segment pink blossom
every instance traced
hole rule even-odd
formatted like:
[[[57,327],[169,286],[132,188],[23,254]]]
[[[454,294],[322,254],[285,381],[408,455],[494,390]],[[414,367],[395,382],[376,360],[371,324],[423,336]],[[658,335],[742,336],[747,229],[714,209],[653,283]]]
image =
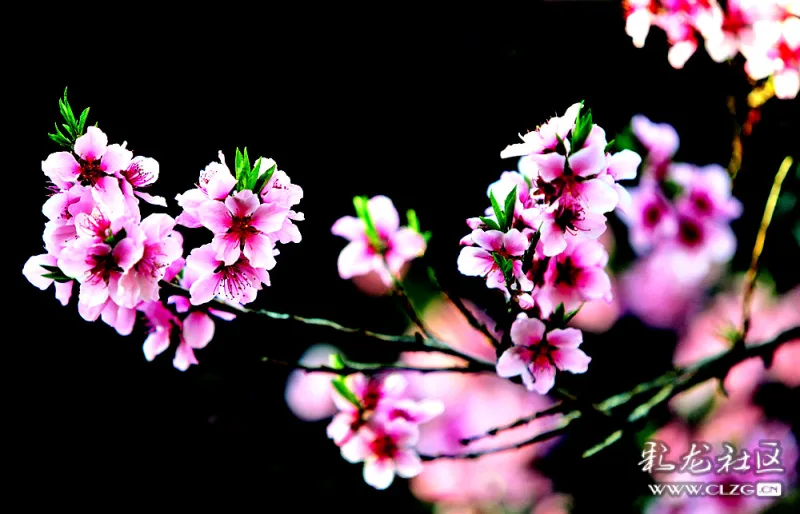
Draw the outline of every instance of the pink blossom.
[[[61,189],[68,189],[72,183],[81,183],[85,185],[94,185],[101,179],[108,175],[112,175],[126,168],[131,161],[132,153],[118,144],[108,145],[108,138],[101,130],[93,126],[87,128],[86,133],[75,141],[74,150],[79,159],[69,152],[59,152],[51,154],[42,164],[43,172]]]
[[[780,16],[753,24],[753,43],[742,47],[742,52],[746,57],[745,70],[752,79],[759,80],[771,75],[776,97],[783,99],[790,99],[795,98],[800,88],[800,12],[791,13],[785,10]]]
[[[375,196],[368,201],[367,208],[380,240],[380,247],[376,248],[369,239],[364,220],[351,216],[345,216],[336,221],[331,229],[333,234],[347,239],[349,243],[341,252],[338,259],[338,270],[341,279],[348,279],[374,272],[378,273],[387,287],[393,285],[393,275],[396,279],[406,263],[424,254],[426,244],[422,235],[409,228],[400,227],[398,214],[391,200],[384,196]]]
[[[337,376],[335,374],[319,372],[311,373],[300,370],[294,370],[289,376],[286,384],[285,395],[285,400],[293,414],[303,421],[317,421],[328,418],[337,413],[337,408],[333,400],[334,391],[330,381]],[[312,366],[328,365],[330,361],[330,356],[339,353],[338,348],[324,344],[311,346],[298,361],[301,365]]]
[[[559,157],[555,152],[559,139],[567,141],[567,136],[574,126],[576,118],[581,107],[580,103],[575,103],[568,108],[562,117],[555,116],[551,118],[544,124],[535,130],[519,136],[524,142],[507,146],[501,153],[501,158],[516,157],[543,154],[550,155],[552,160],[561,162],[562,167],[565,160],[563,155]]]
[[[601,300],[610,303],[613,298],[610,280],[604,269],[608,261],[608,254],[602,244],[594,239],[571,244],[565,251],[550,259],[544,278],[544,286],[536,291],[535,299],[542,316],[548,317],[558,305],[562,303],[567,312],[577,309],[586,301]]]
[[[269,274],[265,269],[252,266],[244,255],[231,265],[227,265],[215,256],[219,253],[212,244],[207,244],[193,250],[187,258],[187,268],[194,268],[199,277],[191,286],[190,291],[192,305],[200,305],[210,302],[216,295],[228,300],[244,304],[252,302],[263,285],[270,286]]]
[[[681,212],[696,218],[711,218],[724,222],[728,222],[739,217],[743,210],[741,202],[731,195],[732,184],[729,173],[722,166],[714,164],[702,167],[697,167],[686,164],[673,164],[669,169],[667,178],[680,186],[681,190],[676,199],[676,208]]]
[[[51,272],[41,266],[57,266],[57,260],[55,256],[48,254],[40,254],[42,255],[33,256],[28,259],[23,267],[23,274],[30,283],[41,290],[45,290],[52,284],[54,287],[56,299],[60,302],[62,306],[66,306],[71,297],[73,286],[73,281],[65,282],[57,282],[52,279],[43,276]]]
[[[164,278],[167,268],[182,255],[182,236],[174,230],[175,220],[166,214],[152,214],[142,221],[140,227],[144,234],[143,251],[140,259],[116,280],[116,288],[110,291],[111,296],[117,304],[133,309],[140,301],[152,302],[159,299],[159,281]]]
[[[204,348],[213,338],[215,327],[214,323],[208,314],[200,311],[192,311],[182,321],[159,301],[142,303],[138,309],[145,314],[148,328],[148,335],[142,348],[148,361],[154,360],[156,356],[164,352],[169,347],[173,331],[177,329],[179,336],[179,342],[173,360],[173,366],[180,371],[186,371],[190,365],[199,364],[193,350]]]
[[[647,178],[641,182],[639,186],[629,189],[631,200],[631,207],[622,217],[629,229],[629,237],[632,248],[639,254],[645,254],[663,241],[673,238],[678,233],[678,225],[677,216],[671,203],[666,199],[657,182]]]
[[[177,204],[184,209],[175,221],[179,224],[191,228],[197,228],[202,226],[199,217],[199,211],[202,204],[209,200],[224,200],[231,192],[236,184],[236,179],[231,173],[225,162],[224,154],[220,150],[219,155],[220,162],[212,162],[205,169],[201,171],[197,187],[176,196]]]
[[[580,203],[565,197],[554,204],[544,212],[540,230],[541,235],[540,242],[542,249],[542,254],[547,257],[551,257],[557,255],[566,249],[569,241],[578,241],[590,239],[597,239],[606,231],[606,218],[603,214],[585,211]]]
[[[166,199],[160,196],[154,196],[139,190],[148,187],[158,180],[159,172],[159,164],[155,159],[138,156],[133,158],[127,168],[121,171],[120,174],[124,179],[121,183],[121,187],[126,196],[137,196],[149,204],[167,207]]]
[[[414,426],[402,420],[397,420],[378,427],[370,427],[363,430],[358,437],[352,438],[341,447],[342,456],[349,462],[353,463],[364,462],[363,474],[365,482],[375,488],[381,490],[388,488],[394,480],[395,475],[405,478],[411,478],[419,474],[424,467],[414,447],[418,439],[418,432]]]
[[[512,229],[506,233],[496,230],[487,231],[476,229],[471,233],[471,239],[477,246],[463,247],[458,258],[458,269],[463,275],[487,277],[487,287],[506,290],[506,282],[501,268],[495,259],[494,255],[513,260],[513,277],[518,281],[520,290],[525,291],[530,291],[533,285],[522,270],[522,263],[521,258],[529,244],[527,239],[518,229]]]
[[[666,171],[666,165],[671,161],[679,146],[679,136],[673,127],[666,123],[655,123],[639,113],[631,119],[631,128],[636,138],[647,150],[645,165],[646,174],[652,175],[660,181]]]
[[[225,199],[224,203],[219,201],[209,201],[203,204],[198,216],[202,224],[215,234],[212,244],[217,250],[216,258],[231,266],[243,255],[254,267],[272,269],[276,263],[273,253],[274,243],[267,234],[279,230],[289,211],[277,204],[260,204],[258,196],[248,190],[242,190]]]
[[[578,346],[583,342],[580,330],[572,328],[550,330],[545,336],[546,327],[540,320],[528,317],[523,312],[513,323],[511,329],[511,338],[514,346],[506,350],[499,358],[497,364],[497,374],[502,377],[510,377],[521,375],[525,386],[530,390],[544,395],[554,386],[556,369],[576,373],[584,373],[588,369],[588,365],[591,360]]]
[[[126,235],[121,241],[115,243],[113,247],[99,238],[89,237],[80,237],[72,244],[64,248],[58,259],[58,266],[64,274],[80,283],[80,303],[88,308],[103,305],[109,297],[109,287],[115,287],[119,278],[141,259],[144,251],[144,233],[135,225],[129,225]]]
[[[328,426],[327,431],[328,436],[339,446],[347,442],[381,409],[385,407],[390,401],[400,399],[407,388],[407,383],[403,375],[396,373],[388,375],[367,377],[362,374],[349,375],[345,380],[348,388],[359,402],[359,406],[355,406],[337,392],[333,390],[333,400],[339,411]]]

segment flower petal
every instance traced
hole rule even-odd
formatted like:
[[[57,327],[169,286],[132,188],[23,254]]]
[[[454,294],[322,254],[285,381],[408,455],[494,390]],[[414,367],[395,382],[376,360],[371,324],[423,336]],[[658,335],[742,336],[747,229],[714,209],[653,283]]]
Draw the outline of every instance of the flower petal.
[[[505,378],[513,377],[527,373],[527,368],[530,364],[530,351],[522,347],[513,347],[506,350],[499,358],[496,365],[496,371],[499,376]]]
[[[556,366],[560,370],[575,373],[584,373],[588,370],[588,366],[591,360],[582,350],[578,349],[563,348],[552,351],[550,354]]]
[[[184,320],[182,334],[187,344],[194,349],[202,349],[210,342],[214,334],[215,325],[212,319],[205,313],[196,311],[189,314]]]
[[[536,318],[517,318],[512,324],[510,333],[513,344],[521,346],[531,346],[538,345],[542,340],[545,330],[545,324]]]
[[[382,237],[388,237],[399,229],[399,217],[396,209],[390,198],[382,196],[376,196],[370,199],[367,206],[370,216],[377,230]]]
[[[245,218],[253,214],[258,208],[260,204],[259,198],[251,191],[245,189],[225,199],[224,203],[232,215],[237,218]]]
[[[90,125],[86,130],[85,134],[76,139],[74,146],[74,152],[86,161],[94,161],[100,159],[105,152],[108,141],[107,136],[98,128]]]
[[[233,226],[233,217],[231,212],[228,207],[224,203],[217,201],[207,201],[198,208],[197,213],[199,219],[203,226],[204,226],[216,234],[225,233]]]
[[[582,333],[579,329],[573,328],[568,328],[564,329],[556,329],[547,333],[547,342],[551,345],[560,348],[575,349],[583,342]]]
[[[379,490],[385,490],[392,484],[395,474],[395,467],[394,463],[391,459],[370,457],[365,462],[363,472],[363,476],[366,483]]]

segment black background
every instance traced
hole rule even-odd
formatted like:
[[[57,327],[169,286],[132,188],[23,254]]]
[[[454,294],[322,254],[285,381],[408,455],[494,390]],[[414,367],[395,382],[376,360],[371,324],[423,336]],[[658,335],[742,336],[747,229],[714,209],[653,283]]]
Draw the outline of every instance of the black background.
[[[20,272],[27,257],[42,252],[40,206],[46,194],[40,162],[58,148],[45,136],[58,116],[57,101],[66,85],[75,110],[91,105],[90,118],[116,142],[127,141],[130,150],[159,160],[162,174],[153,192],[169,198],[171,215],[179,214],[171,198],[192,186],[200,170],[223,150],[231,160],[236,146],[272,158],[304,189],[302,243],[283,246],[270,288],[260,294],[256,306],[333,319],[387,331],[401,331],[406,323],[389,299],[371,300],[337,277],[336,258],[345,241],[330,235],[331,223],[352,210],[352,195],[388,194],[401,212],[415,207],[424,227],[434,233],[428,254],[461,294],[496,302],[477,279],[457,278],[457,242],[467,231],[463,220],[484,210],[486,186],[517,163],[498,159],[501,148],[582,98],[611,139],[637,112],[674,125],[682,138],[678,161],[727,164],[734,125],[725,98],[747,93],[748,83],[735,66],[716,65],[700,50],[681,71],[668,67],[664,35],[654,30],[644,50],[635,49],[625,34],[621,8],[613,2],[547,2],[491,19],[432,21],[426,13],[338,16],[318,11],[291,24],[276,16],[198,12],[174,21],[141,13],[64,13],[44,18],[9,45],[6,82],[15,89],[6,113],[7,227],[12,227],[6,340],[9,412],[4,423],[15,435],[6,441],[20,491],[49,491],[29,498],[87,505],[110,494],[117,498],[244,501],[284,509],[346,508],[351,512],[422,510],[400,481],[386,492],[376,492],[361,481],[361,467],[345,463],[325,435],[325,423],[303,424],[290,414],[283,399],[286,371],[261,366],[257,358],[269,350],[291,358],[327,336],[279,323],[218,322],[215,340],[197,355],[202,364],[182,374],[171,367],[171,350],[148,364],[142,353],[143,329],[124,339],[100,321],[90,325],[79,317],[73,304],[63,309],[48,291],[32,288]],[[746,203],[745,216],[735,224],[740,244],[733,268],[745,270],[765,199],[781,158],[798,148],[797,102],[769,101],[754,135],[745,140],[745,162],[734,193]],[[587,338],[586,351],[596,358],[589,373],[572,379],[576,388],[590,381],[595,392],[615,392],[669,363],[674,337],[670,332],[646,331],[636,320],[624,319],[604,337]],[[591,462],[551,464],[559,489],[575,494],[579,512],[598,504],[628,512],[640,486],[597,496],[608,480],[641,481],[635,446],[624,445]],[[798,283],[798,252],[787,216],[775,220],[762,262],[783,291]],[[187,243],[204,243],[206,234],[195,231]]]

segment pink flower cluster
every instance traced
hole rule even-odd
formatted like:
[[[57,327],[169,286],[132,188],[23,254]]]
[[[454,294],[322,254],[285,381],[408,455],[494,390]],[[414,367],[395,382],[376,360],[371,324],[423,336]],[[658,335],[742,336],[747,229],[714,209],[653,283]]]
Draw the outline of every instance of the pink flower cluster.
[[[713,275],[715,268],[725,264],[732,258],[736,248],[736,239],[729,223],[741,215],[742,205],[731,193],[732,184],[727,171],[719,165],[698,166],[673,162],[672,158],[680,141],[673,128],[666,124],[652,122],[643,116],[637,114],[630,123],[634,135],[648,151],[640,182],[637,187],[630,189],[631,207],[622,216],[629,229],[629,240],[634,251],[643,258],[633,266],[624,282],[629,283],[633,294],[643,283],[654,284],[654,280],[664,287],[647,288],[661,292],[651,296],[654,316],[648,315],[648,295],[637,294],[628,302],[635,313],[657,326],[670,326],[688,304],[687,300],[696,295]],[[667,298],[660,298],[659,293],[667,294]]]
[[[396,475],[406,478],[414,477],[422,471],[422,462],[415,449],[419,436],[419,425],[429,421],[443,412],[443,403],[432,400],[415,401],[406,394],[407,381],[402,374],[392,374],[369,377],[356,373],[344,379],[345,387],[353,397],[347,398],[338,391],[334,392],[334,401],[339,410],[327,428],[327,434],[341,450],[342,457],[350,463],[364,462],[363,475],[366,482],[377,489],[385,489],[390,486]]]
[[[255,177],[252,188],[243,187],[246,179],[234,177],[227,165],[224,156],[220,150],[218,162],[212,162],[201,172],[197,186],[175,197],[183,211],[177,219],[178,224],[191,228],[205,227],[214,235],[211,242],[192,251],[186,260],[186,266],[196,271],[197,277],[190,286],[191,305],[202,305],[217,297],[240,304],[252,302],[263,285],[270,285],[269,271],[276,265],[277,243],[299,242],[302,236],[294,222],[304,219],[304,215],[293,210],[303,196],[302,187],[292,183],[286,173],[277,169],[274,161],[259,159],[255,168],[250,171],[250,163],[246,163],[248,173]],[[237,168],[243,165],[237,161]]]
[[[609,303],[613,298],[610,279],[605,270],[609,255],[598,239],[607,229],[606,214],[616,209],[627,210],[630,206],[630,197],[618,181],[635,178],[641,159],[634,151],[626,150],[612,154],[603,129],[592,122],[591,111],[582,113],[583,103],[571,105],[564,116],[552,118],[537,129],[522,136],[523,143],[511,145],[501,153],[501,157],[521,157],[518,172],[507,171],[487,189],[492,205],[483,216],[466,220],[472,232],[461,240],[462,249],[458,258],[458,269],[463,275],[484,277],[488,287],[502,290],[507,298],[536,318],[546,320],[561,308],[567,312],[575,311],[586,301],[601,299]],[[550,365],[532,376],[539,376],[540,386],[532,380],[524,381],[529,388],[544,392],[552,388],[551,372],[556,369]],[[538,352],[524,351],[514,355],[534,367]],[[503,375],[520,370],[501,358]],[[570,365],[560,369],[585,370],[584,366]]]
[[[400,226],[400,218],[392,201],[388,197],[380,195],[359,204],[357,197],[356,204],[362,206],[358,217],[345,216],[337,220],[332,227],[332,233],[350,241],[340,254],[338,260],[338,271],[341,279],[347,279],[376,275],[385,288],[391,287],[396,279],[400,279],[410,261],[423,255],[426,249],[426,241],[423,235],[413,228]]]
[[[746,58],[745,70],[752,79],[757,80],[772,76],[777,98],[794,99],[800,88],[800,7],[795,0],[726,0],[724,9],[717,0],[626,0],[624,4],[626,15],[626,31],[636,47],[643,47],[651,26],[659,27],[666,33],[670,46],[668,57],[670,64],[675,68],[681,69],[698,47],[698,38],[702,37],[708,53],[715,62],[727,61],[740,53]]]
[[[22,272],[32,284],[43,290],[54,284],[57,299],[65,306],[69,303],[76,282],[79,286],[78,312],[87,321],[103,320],[121,335],[131,335],[139,312],[144,318],[147,334],[143,349],[148,362],[167,349],[174,340],[178,342],[173,364],[181,371],[198,362],[193,350],[205,347],[214,335],[214,323],[209,315],[230,321],[235,315],[203,305],[218,297],[237,304],[251,302],[262,284],[270,284],[267,270],[275,266],[276,243],[299,242],[300,234],[293,222],[304,217],[291,209],[302,199],[302,189],[291,183],[285,173],[276,169],[274,162],[260,159],[254,169],[237,155],[237,179],[229,172],[220,152],[221,163],[212,163],[201,174],[198,186],[177,198],[185,211],[176,219],[158,212],[142,218],[139,200],[166,208],[166,200],[143,191],[159,179],[159,163],[153,159],[134,155],[124,144],[108,144],[108,137],[97,127],[89,126],[83,134],[88,109],[77,120],[65,98],[60,103],[66,135],[59,129],[50,138],[70,150],[53,153],[41,164],[52,193],[41,210],[47,218],[43,235],[46,253],[29,258]],[[183,258],[183,237],[175,229],[176,224],[192,227],[206,226],[214,235],[213,241]],[[164,304],[160,298],[160,281],[173,282],[190,291],[190,299],[171,295]]]

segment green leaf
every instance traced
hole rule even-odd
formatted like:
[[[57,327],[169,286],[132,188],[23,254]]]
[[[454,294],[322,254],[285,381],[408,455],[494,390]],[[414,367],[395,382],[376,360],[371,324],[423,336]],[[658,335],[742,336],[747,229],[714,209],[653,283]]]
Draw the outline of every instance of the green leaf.
[[[78,124],[78,136],[83,135],[84,130],[86,121],[89,113],[90,108],[88,107],[83,110],[83,111],[80,116],[80,118]]]
[[[379,235],[369,212],[368,205],[369,200],[364,196],[356,196],[353,201],[358,216],[365,224],[366,235],[374,249],[379,250],[383,248],[383,243]]]
[[[254,164],[251,170],[249,171],[247,180],[246,189],[250,190],[254,190],[256,186],[258,180],[262,158],[260,156]]]
[[[120,241],[125,238],[127,234],[125,229],[121,229],[120,231],[112,235],[105,239],[104,243],[105,243],[112,247],[116,245]]]
[[[496,221],[492,219],[487,217],[482,216],[478,218],[484,223],[484,224],[488,226],[489,229],[501,231],[501,228]]]
[[[421,234],[426,244],[429,242],[432,236],[432,232],[430,231],[426,231]]]
[[[636,408],[628,417],[628,422],[634,422],[648,415],[651,409],[668,399],[673,389],[673,384],[666,384],[649,400]]]
[[[408,222],[408,227],[417,233],[421,233],[420,224],[416,213],[414,209],[409,209],[406,215]]]
[[[582,455],[583,458],[587,458],[595,454],[616,442],[621,438],[623,434],[623,430],[617,430],[606,438],[605,440],[598,444],[585,451]]]
[[[490,198],[493,210],[499,227],[505,227],[506,223],[504,213],[494,195],[493,191],[490,191]]]
[[[360,403],[358,399],[355,395],[347,386],[344,377],[338,376],[332,380],[332,385],[340,395],[356,407],[360,409],[361,407]]]
[[[269,181],[273,175],[277,167],[275,162],[269,169],[261,175],[256,182],[255,186],[253,190],[256,194],[260,194]]]
[[[246,146],[243,154],[238,148],[236,149],[235,164],[235,177],[237,181],[236,188],[238,192],[246,188],[250,172],[250,164],[248,156]]]
[[[55,281],[55,282],[64,283],[74,280],[62,274],[56,273],[47,273],[42,275],[45,278],[51,279]]]
[[[57,273],[61,273],[60,267],[56,266],[55,266],[40,264],[40,267],[50,272]]]
[[[566,146],[563,140],[560,135],[556,133],[557,144],[556,148],[556,152],[561,155],[566,155],[567,151]]]
[[[346,367],[343,359],[341,355],[337,353],[329,355],[329,359],[330,367],[336,369],[343,369]]]
[[[574,128],[572,130],[571,145],[570,152],[574,153],[582,148],[591,131],[593,126],[592,113],[590,108],[584,115],[582,111],[584,104],[581,100],[581,106],[577,116]]]
[[[613,139],[609,142],[608,142],[605,148],[605,153],[609,153],[614,147],[614,146],[616,139]]]
[[[571,311],[564,316],[564,325],[567,325],[579,312],[583,306],[585,304],[581,304],[581,306],[576,309],[572,311]]]
[[[682,193],[683,189],[679,184],[671,180],[664,180],[662,183],[662,188],[666,197],[670,200],[674,199]]]
[[[504,211],[505,221],[504,228],[504,232],[508,232],[510,230],[514,220],[514,212],[517,196],[517,186],[514,187],[505,200]]]

